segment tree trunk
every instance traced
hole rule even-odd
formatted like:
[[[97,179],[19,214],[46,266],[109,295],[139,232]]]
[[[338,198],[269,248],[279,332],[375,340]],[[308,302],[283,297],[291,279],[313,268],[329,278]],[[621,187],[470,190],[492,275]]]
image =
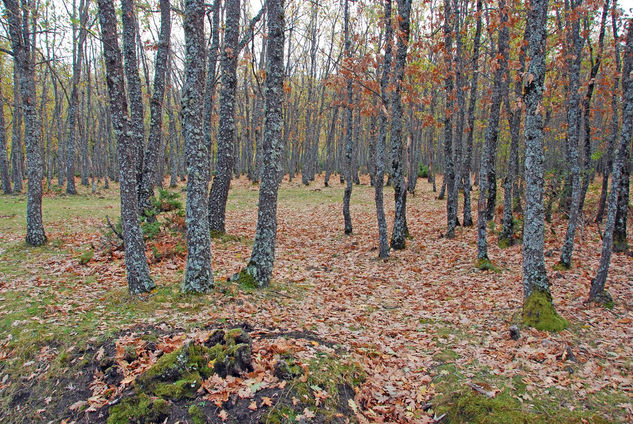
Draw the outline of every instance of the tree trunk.
[[[137,52],[137,19],[133,0],[121,0],[122,17],[123,31],[122,36],[123,40],[124,67],[130,105],[131,140],[135,151],[135,157],[136,181],[138,186],[137,193],[140,199],[142,175],[143,171],[143,155],[145,139],[144,110],[141,82],[139,74]],[[145,212],[140,208],[144,205],[138,204],[139,212]]]
[[[624,58],[622,78],[622,128],[613,166],[611,189],[609,194],[607,220],[603,237],[602,255],[597,273],[591,284],[589,300],[604,303],[608,303],[613,300],[605,288],[614,240],[614,232],[617,222],[617,211],[619,207],[619,200],[622,196],[622,191],[627,188],[623,182],[624,171],[628,164],[628,151],[633,131],[633,79],[630,75],[633,69],[633,19],[629,19]]]
[[[524,296],[523,315],[524,323],[539,329],[560,330],[567,325],[566,321],[558,316],[554,309],[544,259],[543,163],[544,159],[543,134],[543,123],[540,104],[542,99],[546,68],[546,44],[547,0],[531,0],[527,23],[530,27],[530,36],[528,41],[529,63],[528,71],[523,84],[524,101],[526,108],[525,130],[526,147],[525,160],[526,196],[525,219],[523,242],[523,292]],[[545,323],[544,317],[550,318]]]
[[[211,241],[208,217],[208,202],[207,197],[209,178],[209,151],[204,139],[202,122],[205,84],[205,73],[204,0],[185,0],[184,32],[185,36],[185,79],[182,100],[182,129],[184,141],[187,171],[187,200],[186,205],[187,247],[188,253],[184,280],[182,287],[182,291],[201,293],[210,291],[213,286],[213,276],[211,266]]]
[[[452,36],[454,28],[454,18],[452,10],[452,0],[445,0],[444,5],[444,45],[444,60],[446,68],[446,76],[444,81],[445,89],[444,133],[444,145],[445,167],[442,188],[440,191],[439,199],[443,199],[445,191],[448,193],[447,204],[447,229],[446,238],[455,238],[455,228],[457,224],[457,199],[455,193],[452,189],[455,183],[455,168],[453,160],[453,129],[452,116],[454,104],[453,97],[454,84],[452,75],[449,71],[452,65],[452,57],[451,52],[453,43]]]
[[[237,81],[237,61],[239,54],[238,48],[240,7],[240,0],[228,1],[226,8],[224,45],[222,49],[220,64],[221,68],[220,106],[219,121],[219,132],[217,150],[217,159],[214,178],[209,196],[209,221],[211,231],[221,234],[225,233],[225,225],[226,207],[234,163],[233,148],[235,136],[235,101]]]
[[[393,230],[390,244],[392,248],[397,250],[405,248],[407,232],[406,223],[406,191],[404,173],[406,166],[404,162],[405,147],[402,138],[403,116],[401,94],[407,57],[410,29],[410,20],[411,0],[398,0],[398,14],[399,32],[397,36],[397,48],[395,60],[394,76],[395,89],[392,96],[391,125],[392,170],[394,191],[395,207]]]
[[[282,161],[283,143],[282,137],[283,116],[282,112],[284,95],[283,89],[284,73],[284,28],[285,30],[283,0],[269,0],[267,4],[268,24],[265,90],[265,114],[263,148],[264,166],[259,193],[258,217],[254,243],[250,260],[246,271],[255,281],[258,286],[264,286],[269,284],[274,263],[277,227],[277,197],[280,180],[279,175],[283,175]]]
[[[11,194],[12,192],[9,170],[9,165],[7,157],[6,142],[6,136],[4,112],[4,97],[1,88],[1,78],[0,80],[0,176],[2,184],[3,192],[6,195]]]
[[[581,192],[581,177],[578,150],[579,127],[580,121],[580,69],[582,56],[583,40],[580,35],[580,24],[576,9],[580,6],[581,0],[571,0],[571,14],[577,16],[571,18],[570,40],[569,44],[573,51],[573,56],[568,63],[569,71],[569,93],[567,115],[567,137],[568,155],[570,160],[571,174],[572,200],[568,224],[564,242],[561,250],[560,265],[566,268],[570,268],[579,211]]]
[[[160,34],[158,42],[158,48],[156,53],[154,83],[152,97],[150,103],[150,129],[148,142],[144,153],[142,178],[139,187],[139,208],[142,213],[146,213],[151,207],[151,202],[157,177],[159,153],[162,146],[163,103],[165,96],[165,82],[168,65],[171,33],[171,9],[170,0],[160,0],[161,20]]]
[[[138,212],[138,207],[136,155],[138,151],[130,136],[130,127],[124,83],[124,77],[121,54],[118,46],[115,9],[112,0],[98,0],[100,22],[110,106],[112,125],[118,143],[117,148],[120,176],[121,217],[125,251],[125,261],[127,273],[128,289],[131,294],[149,292],[155,285],[150,277]]]
[[[478,86],[479,68],[479,55],[482,26],[481,16],[482,10],[482,0],[477,0],[477,18],[476,29],[473,44],[473,59],[472,57],[473,68],[468,109],[468,131],[465,149],[464,161],[462,167],[462,177],[464,197],[463,220],[463,226],[473,226],[470,194],[471,190],[471,167],[475,117],[475,110]]]
[[[346,235],[352,234],[352,225],[350,209],[350,204],[353,184],[352,175],[352,148],[353,142],[352,138],[353,122],[353,113],[352,109],[353,95],[353,84],[350,77],[346,75],[347,85],[347,97],[346,118],[345,145],[345,165],[344,163],[345,186],[343,203],[344,231]],[[344,5],[344,41],[345,59],[351,61],[351,45],[349,24],[349,0],[345,0]]]

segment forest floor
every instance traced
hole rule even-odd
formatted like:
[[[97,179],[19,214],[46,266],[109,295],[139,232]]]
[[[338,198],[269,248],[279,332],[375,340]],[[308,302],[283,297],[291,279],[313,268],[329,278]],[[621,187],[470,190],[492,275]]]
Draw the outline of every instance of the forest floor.
[[[353,187],[352,199],[353,236],[342,235],[342,188],[337,179],[326,189],[321,178],[304,188],[299,179],[283,183],[280,193],[277,255],[272,285],[261,290],[226,282],[248,262],[256,223],[258,187],[242,179],[233,182],[227,212],[227,235],[213,240],[212,252],[216,289],[209,295],[184,295],[179,292],[185,264],[185,243],[179,231],[183,218],[166,213],[147,250],[157,288],[150,296],[132,297],[127,294],[122,252],[104,244],[106,215],[115,223],[119,212],[117,187],[93,195],[84,187],[76,197],[48,191],[43,206],[48,243],[36,249],[24,244],[25,195],[0,197],[0,422],[105,422],[150,422],[168,417],[168,422],[422,422],[562,422],[633,422],[633,256],[614,254],[607,287],[615,300],[612,310],[586,304],[590,283],[599,262],[601,239],[590,214],[578,235],[572,270],[554,271],[567,224],[558,214],[546,228],[546,261],[557,311],[571,323],[567,330],[552,334],[522,327],[520,340],[511,340],[508,327],[518,322],[522,299],[520,244],[502,250],[497,244],[498,220],[489,227],[490,256],[498,270],[481,271],[475,267],[476,229],[459,227],[456,239],[445,239],[445,201],[438,200],[426,180],[419,179],[416,195],[408,197],[408,222],[411,236],[404,251],[392,251],[389,261],[377,260],[377,235],[373,190],[368,184]],[[132,416],[116,421],[113,408],[126,404],[138,375],[153,366],[160,354],[175,351],[187,340],[206,340],[214,328],[244,328],[252,337],[253,371],[240,377],[206,378],[195,394],[174,400],[171,412],[159,411],[157,400],[132,405],[132,409],[149,411],[148,417]],[[276,371],[282,359],[297,373],[283,377]],[[393,213],[392,190],[385,191],[388,224]],[[597,192],[592,186],[585,210],[594,212]],[[183,186],[173,189],[184,203]]]

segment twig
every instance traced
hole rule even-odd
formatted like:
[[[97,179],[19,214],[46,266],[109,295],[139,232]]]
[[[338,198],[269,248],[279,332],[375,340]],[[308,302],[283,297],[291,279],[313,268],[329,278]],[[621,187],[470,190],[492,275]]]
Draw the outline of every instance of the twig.
[[[115,227],[111,222],[109,219],[109,218],[106,214],[106,220],[109,227],[119,239],[124,240],[123,236],[122,235]]]

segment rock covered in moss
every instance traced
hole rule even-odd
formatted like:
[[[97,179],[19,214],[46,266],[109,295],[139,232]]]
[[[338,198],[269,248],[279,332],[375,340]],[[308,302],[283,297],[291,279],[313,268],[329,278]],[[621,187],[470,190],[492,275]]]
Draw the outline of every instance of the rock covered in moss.
[[[539,290],[534,290],[531,294],[525,301],[523,307],[523,323],[527,325],[543,331],[552,331],[556,332],[565,329],[569,325],[568,321],[561,317],[556,311],[552,303],[552,299],[549,293]]]
[[[228,331],[224,334],[222,340],[214,345],[211,349],[212,354],[214,358],[213,364],[214,372],[224,378],[228,375],[237,376],[253,370],[252,363],[252,341],[249,335],[239,327]],[[217,335],[212,334],[211,337],[217,338]]]

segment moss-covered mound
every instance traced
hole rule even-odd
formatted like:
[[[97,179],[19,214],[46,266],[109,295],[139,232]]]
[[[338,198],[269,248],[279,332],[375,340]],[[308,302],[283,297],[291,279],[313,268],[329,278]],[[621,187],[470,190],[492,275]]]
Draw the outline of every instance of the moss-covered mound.
[[[555,332],[560,331],[568,327],[569,323],[557,313],[553,305],[551,296],[549,293],[539,290],[534,290],[524,303],[522,316],[524,324],[543,331],[551,331]]]
[[[436,414],[440,416],[446,414],[442,422],[454,424],[466,423],[475,424],[577,424],[585,423],[605,424],[609,422],[598,415],[593,415],[580,412],[574,412],[562,409],[551,413],[543,414],[525,409],[525,405],[505,391],[492,398],[469,389],[465,389],[443,397],[440,404],[436,408]]]
[[[163,355],[152,367],[138,377],[135,383],[135,394],[116,405],[110,408],[108,423],[116,423],[155,422],[162,415],[169,414],[170,402],[195,398],[203,380],[215,373],[224,378],[229,375],[236,376],[252,370],[251,359],[252,344],[250,336],[241,329],[217,330],[213,332],[203,345],[189,341],[182,347],[168,354]]]

